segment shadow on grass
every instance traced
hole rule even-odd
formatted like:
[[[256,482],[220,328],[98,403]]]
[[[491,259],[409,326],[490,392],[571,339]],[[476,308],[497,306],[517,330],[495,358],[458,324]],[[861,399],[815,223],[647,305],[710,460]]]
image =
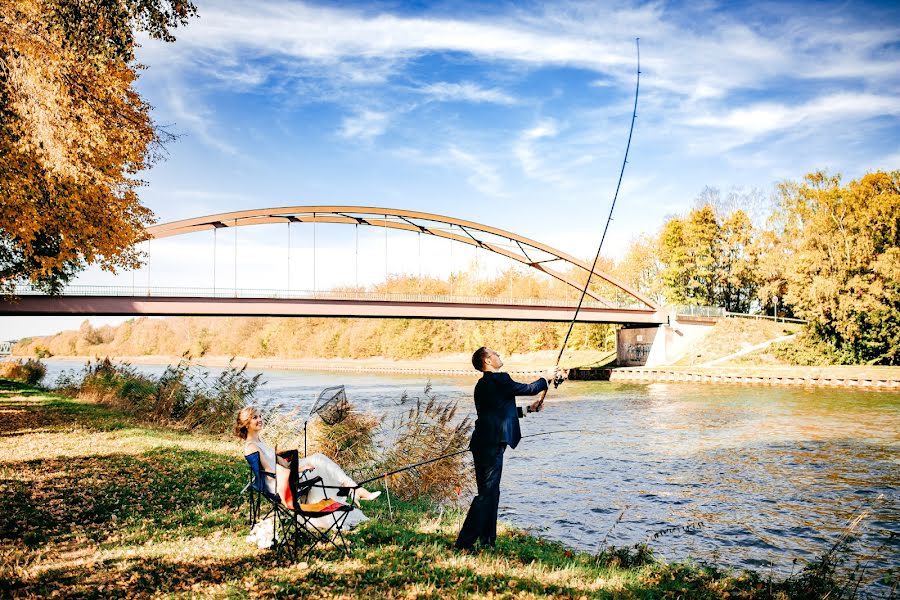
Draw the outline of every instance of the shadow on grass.
[[[134,426],[137,422],[119,411],[96,404],[58,396],[53,393],[12,381],[0,379],[0,410],[3,414],[0,424],[0,437],[10,437],[38,433],[49,433],[70,430],[74,427],[96,431],[110,431]]]
[[[176,528],[182,534],[200,535],[215,527],[222,527],[242,522],[238,515],[242,502],[240,491],[243,485],[244,471],[237,460],[211,452],[170,448],[152,449],[140,455],[122,454],[15,462],[15,469],[4,469],[0,485],[4,491],[0,496],[0,539],[20,539],[30,548],[57,543],[76,537],[83,537],[100,542],[116,533],[120,535],[153,532],[159,535]]]

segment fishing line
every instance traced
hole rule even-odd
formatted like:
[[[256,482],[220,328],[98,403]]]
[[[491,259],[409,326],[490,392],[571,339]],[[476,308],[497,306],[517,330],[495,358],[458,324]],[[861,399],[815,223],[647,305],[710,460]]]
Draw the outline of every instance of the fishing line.
[[[375,481],[412,469],[469,452],[470,448],[467,448],[446,454],[424,461],[404,466],[394,470],[383,473],[357,483],[355,487],[360,487],[368,483]],[[556,430],[536,433],[522,436],[522,439],[532,437],[562,433],[584,433],[597,435],[601,435],[600,432],[589,430],[575,430],[567,429],[565,430]]]
[[[637,63],[636,78],[636,84],[633,111],[626,148],[613,200],[598,248],[589,274],[570,324],[556,360],[555,366],[558,367],[581,308],[592,277],[594,273],[608,230],[619,193],[630,148],[636,115],[639,94],[640,70],[639,38],[636,38]],[[539,404],[542,403],[547,391],[542,392]],[[554,380],[555,385],[559,384]]]

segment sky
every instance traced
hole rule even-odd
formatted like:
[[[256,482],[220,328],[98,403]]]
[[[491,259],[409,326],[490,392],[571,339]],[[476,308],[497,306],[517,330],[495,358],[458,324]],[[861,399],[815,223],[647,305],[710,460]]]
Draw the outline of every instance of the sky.
[[[596,251],[615,191],[631,124],[637,65],[636,38],[640,38],[640,90],[633,141],[603,255],[620,259],[635,236],[655,232],[668,216],[687,213],[706,186],[770,196],[776,183],[822,168],[851,180],[877,169],[900,169],[900,8],[886,2],[408,2],[196,1],[200,17],[176,31],[175,44],[143,39],[137,57],[144,68],[136,87],[152,106],[155,121],[179,136],[162,160],[143,175],[142,199],[161,222],[234,210],[292,205],[343,204],[412,209],[452,216],[507,229],[589,260]],[[476,259],[470,249],[430,245],[402,233],[360,232],[358,254],[351,228],[319,226],[314,254],[310,226],[267,225],[214,234],[207,232],[156,242],[150,248],[150,268],[113,277],[90,268],[76,284],[283,288],[289,272],[293,290],[376,282],[387,272],[447,273]],[[9,339],[76,327],[81,318],[0,318],[0,338]]]

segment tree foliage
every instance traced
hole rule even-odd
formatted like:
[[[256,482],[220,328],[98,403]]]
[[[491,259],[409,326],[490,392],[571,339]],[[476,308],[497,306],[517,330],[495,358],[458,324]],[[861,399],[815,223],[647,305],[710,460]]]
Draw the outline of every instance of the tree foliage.
[[[106,270],[136,267],[140,258],[133,245],[144,238],[144,227],[154,219],[150,210],[140,204],[136,190],[142,183],[136,175],[150,166],[168,135],[150,120],[150,107],[133,88],[140,67],[134,64],[135,33],[142,30],[154,38],[173,41],[172,31],[197,12],[192,3],[180,0],[0,0],[0,221],[0,286],[24,278],[53,292],[87,264],[98,263]]]
[[[900,364],[900,171],[871,173],[845,186],[841,186],[840,177],[818,172],[807,175],[802,183],[785,182],[778,187],[778,204],[773,221],[779,233],[780,253],[791,257],[784,264],[780,279],[784,282],[786,300],[798,315],[810,321],[813,333],[832,347],[842,362],[867,362],[873,364]]]
[[[749,312],[756,299],[757,283],[755,240],[754,229],[748,216],[739,208],[727,214],[720,214],[712,204],[705,204],[689,213],[687,217],[672,217],[663,226],[659,235],[657,253],[662,266],[660,277],[666,288],[667,301],[678,304],[720,306],[731,312]]]

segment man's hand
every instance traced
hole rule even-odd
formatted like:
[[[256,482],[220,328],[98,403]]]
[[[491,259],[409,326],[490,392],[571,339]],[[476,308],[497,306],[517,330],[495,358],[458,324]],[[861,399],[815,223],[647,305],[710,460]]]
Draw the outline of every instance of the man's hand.
[[[547,380],[548,384],[552,384],[557,385],[567,378],[568,374],[568,371],[560,369],[559,367],[555,367],[546,370],[544,377]]]

